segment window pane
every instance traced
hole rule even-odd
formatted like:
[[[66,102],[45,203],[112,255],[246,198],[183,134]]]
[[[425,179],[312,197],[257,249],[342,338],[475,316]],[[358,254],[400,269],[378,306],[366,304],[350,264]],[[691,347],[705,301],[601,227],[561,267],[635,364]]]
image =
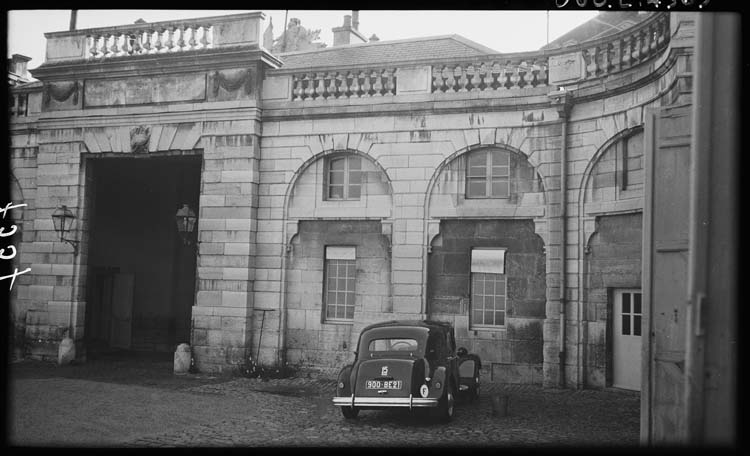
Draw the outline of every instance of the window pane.
[[[468,181],[467,196],[472,197],[479,197],[486,196],[486,179],[475,179],[473,178]]]
[[[332,170],[339,170],[343,171],[345,168],[345,158],[341,157],[340,158],[330,159],[329,162],[329,169]]]
[[[633,318],[633,335],[638,336],[642,335],[641,334],[641,316],[637,315],[636,314]]]
[[[507,180],[503,180],[493,179],[492,186],[492,196],[497,197],[508,197],[509,193],[509,184]]]
[[[350,171],[349,176],[349,184],[352,185],[357,185],[361,184],[361,171]]]
[[[493,313],[495,312],[489,311],[485,311],[484,314],[484,320],[485,324],[494,324]]]
[[[361,188],[359,184],[355,184],[357,185],[349,185],[348,190],[348,198],[351,199],[359,199],[361,191],[360,193]]]
[[[641,308],[641,302],[642,294],[640,293],[633,293],[633,313],[636,314],[640,314],[642,313]]]
[[[631,334],[630,327],[630,316],[628,315],[622,315],[622,334],[625,335],[629,335]]]
[[[329,186],[329,193],[328,195],[329,199],[343,199],[344,195],[344,189],[343,185],[339,186]]]
[[[509,166],[509,153],[506,151],[496,150],[491,151],[492,167],[501,166]]]
[[[498,325],[504,325],[504,312],[498,312],[500,311],[496,312],[495,313],[495,324]]]
[[[480,169],[480,167],[483,171],[486,167],[486,152],[476,152],[468,155],[468,159],[467,168],[470,169],[474,168],[475,169]],[[481,174],[484,175],[484,170]]]
[[[329,185],[343,185],[344,183],[344,172],[342,171],[331,171],[329,174]]]
[[[509,175],[509,167],[505,166],[493,166],[491,172],[492,170],[492,177],[508,177]]]
[[[360,170],[361,168],[361,157],[354,155],[350,155],[349,157],[348,155],[349,165],[349,169],[352,170]]]
[[[474,310],[472,313],[472,323],[475,324],[482,324],[482,312],[478,310]]]
[[[623,293],[622,296],[622,313],[625,314],[629,314],[630,312],[630,293]]]

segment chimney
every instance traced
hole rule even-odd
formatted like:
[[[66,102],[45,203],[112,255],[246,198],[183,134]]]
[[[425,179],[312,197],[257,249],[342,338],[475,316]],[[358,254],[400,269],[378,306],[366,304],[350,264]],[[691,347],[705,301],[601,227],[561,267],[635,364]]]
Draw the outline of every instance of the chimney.
[[[31,58],[20,54],[13,54],[11,58],[10,65],[10,71],[24,79],[28,79],[27,70],[27,65]]]
[[[359,11],[357,10],[352,10],[352,27],[353,29],[358,31],[359,21]]]
[[[367,39],[357,30],[358,22],[358,11],[353,11],[355,21],[353,27],[352,20],[352,15],[344,15],[344,22],[343,26],[333,28],[333,47],[339,46],[367,42]]]

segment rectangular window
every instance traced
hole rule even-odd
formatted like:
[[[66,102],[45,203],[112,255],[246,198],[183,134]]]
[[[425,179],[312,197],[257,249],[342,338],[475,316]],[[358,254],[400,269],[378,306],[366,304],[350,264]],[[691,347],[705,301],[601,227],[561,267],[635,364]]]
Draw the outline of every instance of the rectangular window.
[[[333,246],[327,246],[325,253],[324,302],[325,320],[354,320],[356,266],[355,261],[356,256],[355,247]]]
[[[506,278],[504,266],[505,261],[505,249],[481,249],[477,248],[471,250],[471,313],[470,318],[472,326],[504,326],[505,322],[506,296]]]
[[[636,292],[632,293],[628,292],[623,292],[621,300],[621,331],[622,335],[642,336],[641,335],[642,303],[641,305],[642,295],[640,292]]]
[[[496,150],[472,152],[467,157],[466,180],[466,198],[509,198],[510,157],[508,151]]]
[[[361,157],[354,155],[339,155],[327,159],[325,163],[326,183],[325,195],[327,200],[339,200],[344,199],[359,200],[361,193],[362,174],[361,165]]]

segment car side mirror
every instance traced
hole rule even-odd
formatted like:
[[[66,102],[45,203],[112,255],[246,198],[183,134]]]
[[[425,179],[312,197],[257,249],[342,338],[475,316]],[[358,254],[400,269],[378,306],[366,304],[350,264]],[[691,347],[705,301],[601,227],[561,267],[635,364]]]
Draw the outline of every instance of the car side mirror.
[[[354,349],[353,353],[355,356],[355,358],[358,354],[359,353],[355,350]]]
[[[457,353],[456,351],[457,356],[462,357],[467,355],[468,354],[468,350],[464,347],[460,347],[459,349],[458,347]]]

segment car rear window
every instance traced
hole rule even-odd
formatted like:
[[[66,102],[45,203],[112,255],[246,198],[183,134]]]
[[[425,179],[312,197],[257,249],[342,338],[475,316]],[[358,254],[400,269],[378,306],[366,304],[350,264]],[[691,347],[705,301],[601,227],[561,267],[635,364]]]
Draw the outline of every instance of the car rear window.
[[[410,338],[380,338],[378,339],[374,339],[370,341],[368,349],[369,352],[379,352],[402,351],[411,352],[416,350],[418,346],[417,340]]]

